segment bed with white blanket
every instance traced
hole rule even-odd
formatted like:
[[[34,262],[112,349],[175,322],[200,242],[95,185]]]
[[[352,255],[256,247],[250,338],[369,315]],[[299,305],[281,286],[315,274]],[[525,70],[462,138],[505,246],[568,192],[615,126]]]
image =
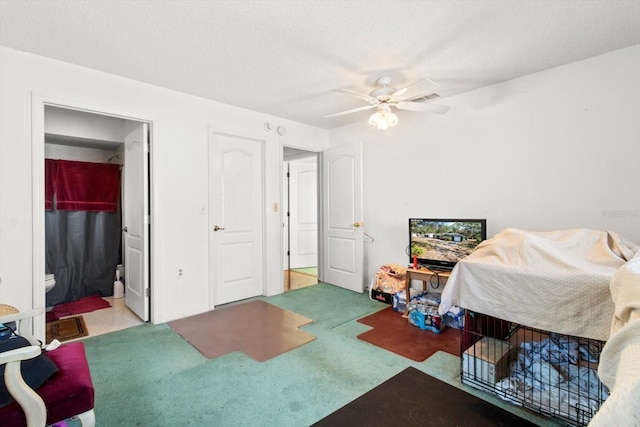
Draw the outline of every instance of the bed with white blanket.
[[[534,232],[510,228],[481,243],[473,253],[458,263],[452,272],[443,293],[439,311],[442,315],[456,306],[494,317],[539,329],[564,334],[606,341],[609,336],[614,307],[609,288],[609,284],[616,271],[640,249],[617,234],[612,232],[583,229],[575,229],[547,232]]]

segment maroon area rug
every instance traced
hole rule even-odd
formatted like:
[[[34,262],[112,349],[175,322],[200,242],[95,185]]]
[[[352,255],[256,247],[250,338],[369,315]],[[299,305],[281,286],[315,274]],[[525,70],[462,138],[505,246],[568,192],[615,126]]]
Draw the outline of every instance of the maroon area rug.
[[[100,309],[111,307],[111,304],[99,295],[92,296],[83,298],[77,301],[64,303],[56,305],[51,311],[47,312],[46,317],[46,321],[54,321],[66,316],[68,316],[90,312]]]
[[[460,355],[460,331],[453,328],[446,328],[437,334],[430,331],[424,331],[417,327],[410,324],[407,319],[403,317],[401,313],[393,311],[392,307],[387,308],[358,320],[358,322],[374,327],[373,329],[358,335],[359,339],[400,355],[416,361],[423,361],[440,349],[454,355]]]

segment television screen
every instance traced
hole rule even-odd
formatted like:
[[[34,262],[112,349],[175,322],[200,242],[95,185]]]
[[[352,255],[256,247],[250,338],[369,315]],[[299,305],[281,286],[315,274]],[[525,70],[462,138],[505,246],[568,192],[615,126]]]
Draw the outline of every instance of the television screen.
[[[413,263],[413,254],[417,256],[418,263],[429,268],[451,270],[457,262],[470,254],[482,241],[486,240],[486,219],[441,219],[409,218],[410,251],[410,263]]]

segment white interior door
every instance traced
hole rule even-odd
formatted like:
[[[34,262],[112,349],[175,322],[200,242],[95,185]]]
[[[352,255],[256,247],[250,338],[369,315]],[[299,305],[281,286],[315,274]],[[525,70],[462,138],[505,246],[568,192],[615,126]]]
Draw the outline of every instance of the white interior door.
[[[362,199],[362,145],[350,145],[327,150],[322,153],[323,197],[323,281],[335,285],[357,292],[363,292],[363,236]]]
[[[148,140],[148,127],[147,123],[127,122],[125,140],[123,178],[123,227],[125,278],[125,304],[144,321],[149,321],[149,225]]]
[[[317,158],[313,157],[289,162],[289,204],[290,268],[317,267],[318,240],[317,211],[318,206],[317,193]]]
[[[253,297],[263,295],[263,141],[248,137],[221,133],[212,130],[212,135],[209,153],[210,223],[210,259],[212,283],[212,306],[218,305]]]

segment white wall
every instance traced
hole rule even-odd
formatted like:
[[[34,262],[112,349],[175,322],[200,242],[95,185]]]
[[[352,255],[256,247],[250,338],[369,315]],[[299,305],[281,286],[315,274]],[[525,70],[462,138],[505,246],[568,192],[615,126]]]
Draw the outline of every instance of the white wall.
[[[75,161],[79,161],[99,163],[107,163],[109,158],[116,155],[116,151],[106,150],[94,148],[72,146],[66,145],[62,145],[58,143],[49,143],[45,142],[45,158],[50,159],[58,159]],[[112,163],[117,164],[121,163],[119,159],[113,159]]]
[[[379,131],[368,125],[364,114],[360,123],[329,132],[331,146],[364,141],[364,211],[365,231],[376,239],[374,243],[365,243],[365,271],[370,279],[380,265],[393,262],[406,264],[405,248],[408,244],[408,217],[487,218],[489,237],[509,226],[539,231],[579,227],[614,231],[640,245],[640,78],[640,44],[636,46],[438,101],[453,106],[445,116],[400,112],[398,126],[386,131]]]
[[[33,219],[32,189],[39,186],[31,177],[43,174],[32,166],[32,96],[37,106],[39,100],[148,121],[152,123],[152,299],[152,321],[157,322],[167,321],[208,310],[209,293],[208,260],[208,216],[199,214],[199,207],[207,204],[207,156],[208,127],[264,134],[267,142],[265,167],[266,209],[267,275],[267,294],[282,291],[281,212],[272,212],[273,203],[280,204],[282,144],[317,151],[329,146],[326,131],[271,116],[218,103],[38,56],[0,47],[0,189],[0,301],[24,310],[31,307],[38,298],[32,294],[32,274],[35,266],[45,261],[32,259],[32,254],[44,254],[32,245],[33,236],[38,233],[38,222]],[[267,133],[263,126],[267,121],[276,126],[285,125],[288,133],[282,139],[274,132]],[[183,266],[185,278],[175,280],[175,267]],[[34,121],[45,114],[43,108],[34,115]]]
[[[63,135],[68,137],[85,138],[102,141],[124,142],[124,134],[125,120],[118,118],[67,109],[52,107],[45,107],[45,133],[56,135]]]

